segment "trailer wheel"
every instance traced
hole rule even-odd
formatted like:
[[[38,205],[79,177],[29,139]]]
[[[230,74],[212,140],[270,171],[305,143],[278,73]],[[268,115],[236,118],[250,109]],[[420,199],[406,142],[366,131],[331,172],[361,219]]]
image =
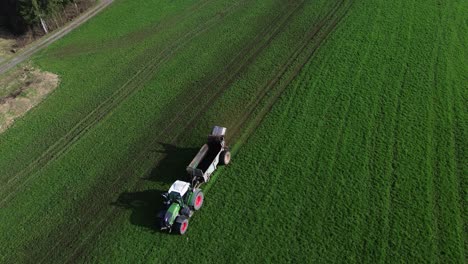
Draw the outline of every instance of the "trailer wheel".
[[[187,232],[188,227],[189,223],[189,221],[186,217],[182,216],[178,216],[175,221],[173,230],[175,230],[178,234],[183,235]]]
[[[227,150],[223,151],[220,155],[220,161],[222,165],[228,165],[230,162],[231,158],[231,154],[229,150]]]
[[[196,190],[193,195],[190,202],[190,206],[194,209],[192,210],[198,210],[202,207],[204,200],[204,195],[202,191],[200,190]]]

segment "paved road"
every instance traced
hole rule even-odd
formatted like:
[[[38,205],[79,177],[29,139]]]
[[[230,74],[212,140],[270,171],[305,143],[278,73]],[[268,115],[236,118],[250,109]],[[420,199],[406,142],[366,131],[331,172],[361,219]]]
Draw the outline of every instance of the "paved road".
[[[100,0],[96,5],[92,7],[84,13],[60,29],[55,31],[35,42],[28,47],[17,55],[3,62],[2,63],[0,59],[0,75],[7,71],[29,58],[33,54],[46,47],[57,40],[61,38],[94,16],[113,2],[115,0]]]

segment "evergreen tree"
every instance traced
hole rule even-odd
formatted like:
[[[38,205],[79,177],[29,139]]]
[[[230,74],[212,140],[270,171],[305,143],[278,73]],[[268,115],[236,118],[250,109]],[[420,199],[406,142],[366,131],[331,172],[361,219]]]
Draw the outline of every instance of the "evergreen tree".
[[[20,0],[20,11],[19,9],[20,14],[23,18],[27,24],[35,24],[39,22],[40,18],[45,18],[58,12],[67,4],[71,2],[70,0]]]
[[[38,0],[19,0],[20,4],[19,9],[20,16],[24,19],[26,23],[30,25],[38,22],[41,15],[41,12],[40,7],[37,1]]]

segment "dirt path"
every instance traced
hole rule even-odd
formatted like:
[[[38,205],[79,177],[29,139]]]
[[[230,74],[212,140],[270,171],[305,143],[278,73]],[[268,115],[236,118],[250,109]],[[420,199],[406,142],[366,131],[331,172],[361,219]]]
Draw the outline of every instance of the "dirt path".
[[[13,57],[6,61],[0,61],[0,74],[4,73],[11,69],[20,63],[26,60],[35,53],[41,50],[57,40],[61,38],[79,26],[84,23],[97,14],[102,10],[112,3],[115,0],[100,0],[96,5],[92,7],[86,12],[75,19],[60,29],[50,34],[45,36],[39,40],[33,43],[19,54]]]

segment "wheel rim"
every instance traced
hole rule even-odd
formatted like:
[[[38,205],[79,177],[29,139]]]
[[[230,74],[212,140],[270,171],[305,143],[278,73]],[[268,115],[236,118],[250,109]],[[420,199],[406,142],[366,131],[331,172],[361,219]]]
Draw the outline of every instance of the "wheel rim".
[[[181,233],[185,233],[186,230],[188,225],[187,221],[184,221],[182,224],[181,229]]]
[[[196,202],[195,203],[196,207],[197,207],[201,206],[202,200],[202,196],[200,195],[199,194],[196,198]]]

